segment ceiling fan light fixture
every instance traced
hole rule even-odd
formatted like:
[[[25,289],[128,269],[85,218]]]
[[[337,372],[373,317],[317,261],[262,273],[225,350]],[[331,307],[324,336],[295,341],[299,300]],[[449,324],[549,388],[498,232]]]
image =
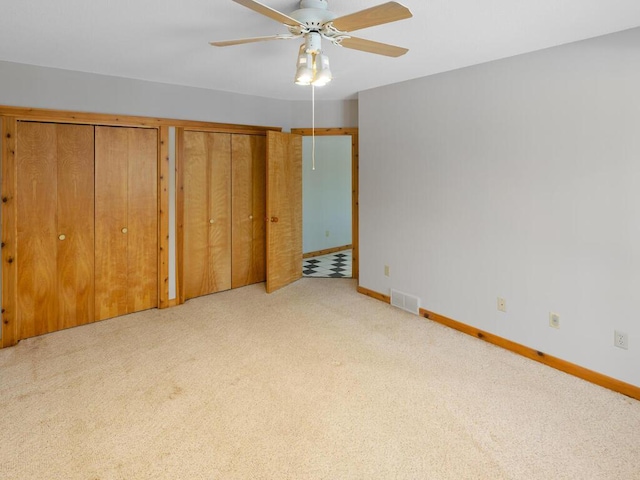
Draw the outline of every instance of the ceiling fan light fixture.
[[[310,85],[313,81],[313,74],[312,70],[303,67],[298,69],[296,76],[295,82],[297,85],[301,85],[305,86]]]
[[[326,55],[320,52],[315,55],[314,62],[314,78],[312,82],[313,86],[324,86],[332,80],[332,74],[329,65],[329,59]]]
[[[300,46],[297,62],[295,80],[295,84],[306,86],[310,85],[319,86],[323,86],[331,81],[332,75],[330,70],[328,57],[319,50],[316,52],[309,50],[308,41]]]
[[[352,36],[350,32],[411,18],[412,14],[408,8],[394,0],[350,14],[339,17],[328,8],[328,0],[299,0],[300,8],[287,15],[256,0],[232,0],[237,3],[286,26],[290,33],[223,41],[209,42],[213,46],[224,47],[249,43],[283,39],[291,39],[304,37],[304,44],[300,47],[296,66],[295,83],[301,85],[323,86],[333,80],[328,58],[321,49],[323,39],[341,47],[392,57],[398,57],[407,53],[408,49]]]
[[[297,60],[297,66],[295,79],[295,83],[299,85],[310,85],[314,79],[314,63],[313,55],[307,52],[304,43],[300,48],[299,54]]]

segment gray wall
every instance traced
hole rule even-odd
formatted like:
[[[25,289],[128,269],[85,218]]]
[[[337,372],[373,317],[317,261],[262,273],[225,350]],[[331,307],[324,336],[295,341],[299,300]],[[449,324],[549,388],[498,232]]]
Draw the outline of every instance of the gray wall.
[[[308,102],[286,101],[219,91],[158,83],[0,61],[0,105],[68,110],[86,112],[122,114],[240,124],[283,127],[286,132],[292,127],[300,128],[311,127],[311,95]],[[353,127],[357,125],[357,100],[342,101],[316,101],[316,125],[320,127]]]
[[[359,95],[360,159],[360,285],[385,294],[392,288],[419,296],[425,308],[618,379],[640,386],[640,47],[640,28],[365,92]],[[613,347],[614,328],[629,334],[629,351]],[[549,328],[549,311],[561,314],[561,329]],[[506,298],[507,313],[497,312],[496,297]],[[384,276],[384,264],[391,266],[391,277]]]
[[[315,125],[317,128],[346,127],[358,127],[358,100],[334,101],[320,101],[316,98],[315,117]],[[311,101],[292,101],[291,104],[291,124],[293,128],[312,128],[312,106]],[[329,86],[322,88],[330,88],[330,83]]]

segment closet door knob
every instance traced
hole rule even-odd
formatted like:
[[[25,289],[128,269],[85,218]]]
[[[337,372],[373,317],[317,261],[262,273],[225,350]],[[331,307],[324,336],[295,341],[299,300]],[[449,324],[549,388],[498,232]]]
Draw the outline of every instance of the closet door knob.
[[[209,222],[210,224],[214,224],[214,219],[210,219]]]
[[[62,241],[66,239],[66,236],[64,234],[60,234],[58,238]]]
[[[252,220],[253,219],[253,215],[249,215],[249,219]]]
[[[129,231],[128,230],[125,226],[124,229],[123,227],[121,231],[124,235],[125,234]]]
[[[271,222],[276,223],[278,222],[278,217],[271,217]]]

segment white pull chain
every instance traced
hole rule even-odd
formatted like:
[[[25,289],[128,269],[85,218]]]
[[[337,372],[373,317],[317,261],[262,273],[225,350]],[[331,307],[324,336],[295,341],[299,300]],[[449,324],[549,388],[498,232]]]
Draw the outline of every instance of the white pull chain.
[[[316,86],[312,85],[312,170],[315,171],[315,87]]]

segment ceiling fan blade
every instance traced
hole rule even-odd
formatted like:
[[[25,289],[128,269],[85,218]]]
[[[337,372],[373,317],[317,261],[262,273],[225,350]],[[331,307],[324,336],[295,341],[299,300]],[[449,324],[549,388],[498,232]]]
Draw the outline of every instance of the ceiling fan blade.
[[[258,2],[254,0],[232,0],[235,2],[270,18],[278,22],[288,26],[297,26],[302,24],[293,18],[269,7]]]
[[[299,37],[298,35],[293,35],[283,34],[281,35],[265,36],[240,39],[235,40],[221,41],[210,42],[210,45],[220,47],[230,46],[251,43],[264,41],[275,40],[282,40],[291,39]]]
[[[398,57],[407,53],[409,49],[392,45],[391,45],[355,37],[348,38],[344,38],[339,44],[344,47],[371,53],[393,57]]]
[[[350,32],[361,29],[410,18],[413,16],[410,10],[403,5],[397,2],[390,2],[380,5],[338,18],[332,21],[334,27],[343,32]]]

